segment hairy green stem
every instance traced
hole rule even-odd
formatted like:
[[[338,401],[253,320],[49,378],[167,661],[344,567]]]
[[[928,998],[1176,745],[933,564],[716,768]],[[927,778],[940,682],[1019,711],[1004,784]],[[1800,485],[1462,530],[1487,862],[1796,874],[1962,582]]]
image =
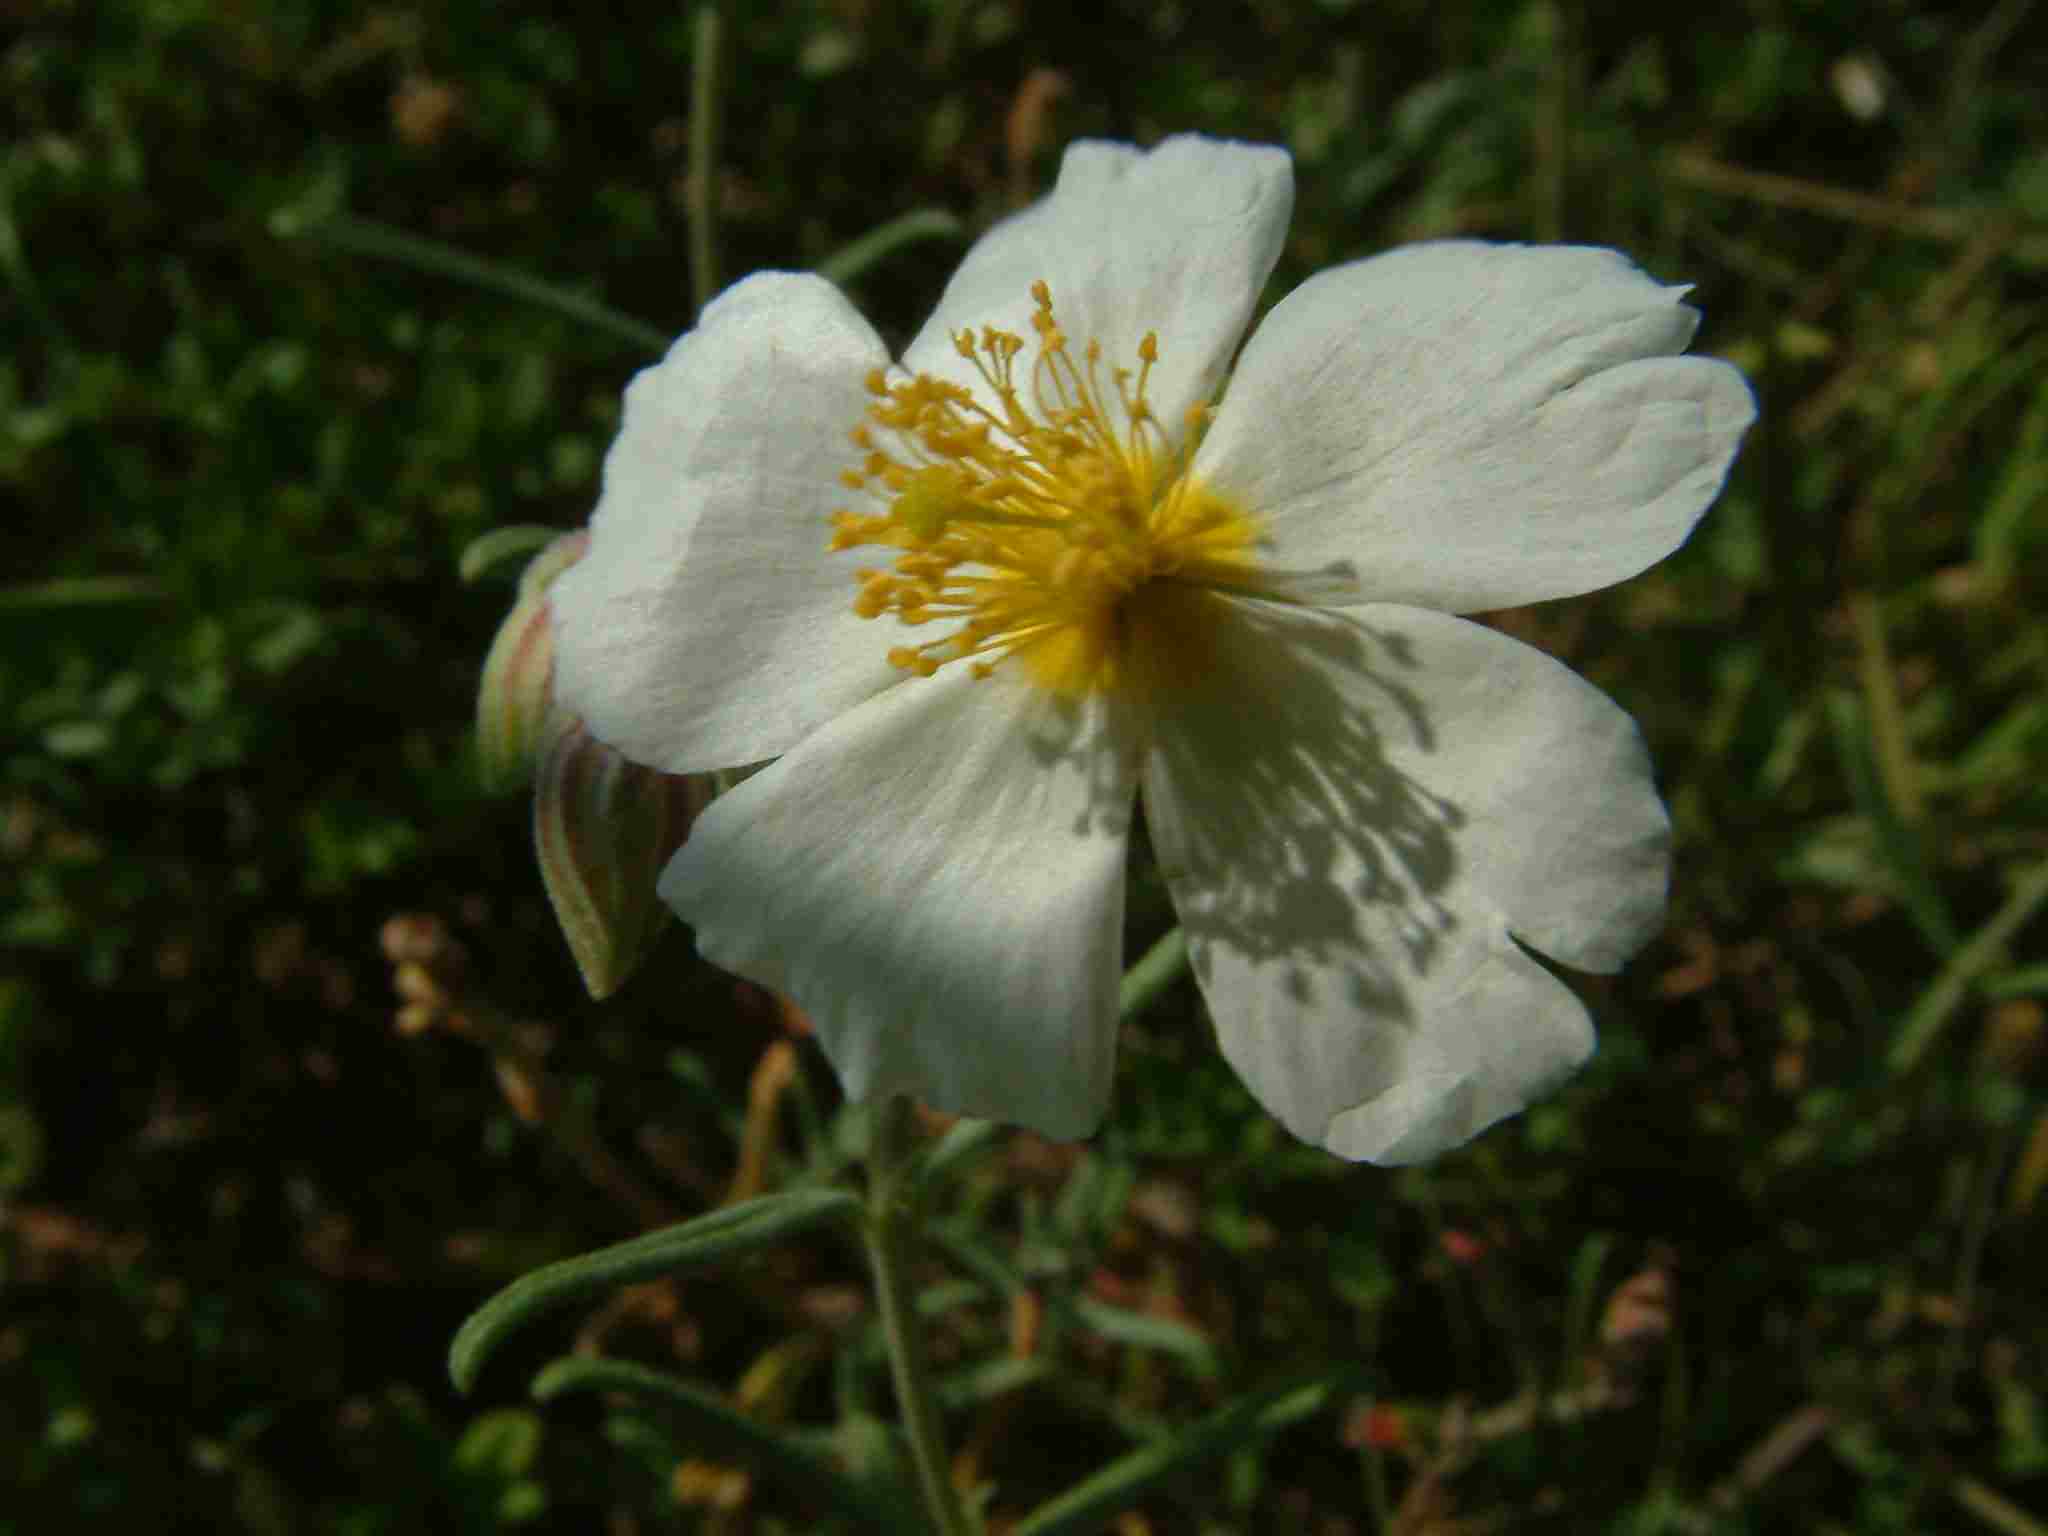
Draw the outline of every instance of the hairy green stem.
[[[911,1106],[906,1098],[893,1096],[876,1106],[869,1158],[870,1179],[867,1219],[863,1226],[901,1419],[910,1444],[925,1505],[940,1536],[972,1536],[973,1529],[952,1483],[933,1384],[923,1346],[909,1270],[920,1221],[916,1182],[911,1176],[907,1147]]]

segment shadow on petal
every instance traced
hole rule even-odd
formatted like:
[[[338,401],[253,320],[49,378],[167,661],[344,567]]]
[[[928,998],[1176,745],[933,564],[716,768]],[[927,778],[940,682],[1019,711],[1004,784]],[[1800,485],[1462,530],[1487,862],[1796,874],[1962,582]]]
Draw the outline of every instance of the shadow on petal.
[[[1428,970],[1457,919],[1439,898],[1457,875],[1456,835],[1466,818],[1456,803],[1428,789],[1396,765],[1389,751],[1433,753],[1438,739],[1414,676],[1418,664],[1408,637],[1338,616],[1240,602],[1215,626],[1193,729],[1183,724],[1157,732],[1151,780],[1187,812],[1166,874],[1190,899],[1181,905],[1191,938],[1227,947],[1249,961],[1286,966],[1285,992],[1304,1007],[1316,1006],[1318,989],[1343,974],[1356,1005],[1397,1016],[1406,1011],[1396,958],[1382,951],[1393,938],[1408,969]]]

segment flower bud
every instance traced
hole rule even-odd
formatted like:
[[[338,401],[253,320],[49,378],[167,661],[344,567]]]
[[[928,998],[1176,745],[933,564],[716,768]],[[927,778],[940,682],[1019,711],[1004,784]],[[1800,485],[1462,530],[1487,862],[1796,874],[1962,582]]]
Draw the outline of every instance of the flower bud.
[[[477,736],[480,764],[485,784],[494,789],[512,788],[532,775],[550,702],[553,662],[553,642],[547,590],[556,576],[580,559],[588,544],[588,531],[579,530],[556,537],[530,561],[521,577],[515,603],[500,626],[486,658],[478,693]]]
[[[629,977],[659,929],[664,913],[655,888],[661,870],[687,837],[690,825],[719,788],[719,775],[671,776],[637,764],[595,738],[579,719],[557,712],[549,720],[535,788],[534,823],[536,847],[546,889],[587,988],[595,999],[609,996]]]

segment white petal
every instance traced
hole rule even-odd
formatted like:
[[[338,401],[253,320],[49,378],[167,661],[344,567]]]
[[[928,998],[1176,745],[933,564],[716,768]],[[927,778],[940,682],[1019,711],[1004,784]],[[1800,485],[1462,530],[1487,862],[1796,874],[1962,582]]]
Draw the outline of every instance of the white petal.
[[[931,318],[904,356],[904,368],[977,384],[976,376],[954,351],[952,337],[959,329],[993,326],[1033,341],[1031,283],[1043,279],[1050,288],[1056,317],[1077,353],[1089,339],[1101,342],[1104,367],[1138,367],[1137,347],[1148,330],[1158,335],[1159,355],[1148,386],[1148,401],[1165,430],[1177,434],[1187,408],[1209,400],[1244,331],[1284,239],[1293,197],[1291,161],[1284,150],[1178,135],[1144,154],[1127,145],[1082,140],[1067,149],[1056,186],[1044,200],[990,230],[968,253]]]
[[[885,661],[889,638],[853,613],[855,556],[826,554],[831,509],[851,499],[835,478],[855,457],[847,436],[865,410],[864,376],[888,361],[882,342],[835,288],[814,276],[761,273],[724,292],[659,364],[639,373],[627,391],[623,425],[607,459],[587,556],[549,589],[556,627],[556,700],[611,745],[642,762],[676,774],[727,767],[775,756],[832,716],[901,678]]]
[[[1115,1039],[1127,833],[1135,782],[1135,753],[1115,735],[1102,709],[1063,709],[1004,670],[980,682],[954,667],[890,691],[833,723],[709,808],[663,876],[659,892],[696,931],[700,953],[725,968],[790,995],[808,1014],[851,1099],[906,1092],[944,1110],[1022,1123],[1056,1138],[1093,1130],[1107,1103]]]
[[[1490,629],[1426,610],[1370,605],[1343,614],[1219,598],[1233,617],[1217,626],[1200,687],[1165,715],[1142,782],[1147,817],[1225,1053],[1258,1097],[1297,1135],[1349,1158],[1408,1163],[1442,1152],[1519,1109],[1580,1063],[1594,1047],[1589,1020],[1574,995],[1519,948],[1517,940],[1578,968],[1612,970],[1658,929],[1664,900],[1668,829],[1638,734],[1621,709],[1562,665]]]
[[[1612,250],[1446,242],[1415,245],[1317,274],[1274,308],[1248,342],[1193,470],[1264,520],[1274,563],[1288,568],[1350,567],[1366,598],[1465,613],[1586,592],[1632,576],[1679,546],[1719,490],[1755,406],[1742,374],[1723,361],[1682,357],[1698,315],[1678,301],[1686,289],[1658,285]]]

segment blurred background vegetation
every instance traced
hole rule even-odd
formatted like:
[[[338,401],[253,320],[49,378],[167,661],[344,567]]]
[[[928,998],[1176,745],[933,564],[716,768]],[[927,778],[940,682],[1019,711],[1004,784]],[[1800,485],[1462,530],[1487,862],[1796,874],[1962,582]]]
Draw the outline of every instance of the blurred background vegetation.
[[[1593,989],[1603,1051],[1555,1100],[1427,1170],[1355,1169],[1289,1142],[1222,1065],[1185,980],[1127,1029],[1112,1121],[1082,1147],[1004,1135],[946,1189],[929,1303],[956,1451],[1010,1515],[1225,1398],[1304,1365],[1355,1360],[1362,1387],[1163,1486],[1108,1530],[1144,1533],[2048,1531],[2048,1040],[2048,391],[2048,29],[2030,1],[1762,0],[1697,14],[1551,0],[1117,0],[1086,12],[1013,0],[780,0],[728,7],[715,199],[723,273],[816,264],[893,215],[933,206],[974,231],[1044,187],[1069,139],[1196,130],[1288,145],[1301,195],[1274,294],[1322,264],[1449,232],[1612,244],[1697,291],[1703,346],[1749,371],[1764,412],[1725,497],[1681,555],[1615,592],[1496,618],[1581,668],[1644,722],[1681,834],[1671,927],[1621,980]],[[824,1241],[534,1330],[458,1398],[442,1355],[464,1313],[524,1269],[843,1164],[846,1128],[824,1063],[771,1001],[700,966],[679,929],[615,1000],[588,1003],[540,893],[522,796],[484,793],[468,738],[476,671],[511,587],[458,580],[459,553],[495,525],[583,520],[628,375],[654,352],[616,332],[452,274],[388,231],[500,263],[671,334],[687,325],[691,15],[684,7],[344,6],[327,0],[14,0],[0,54],[0,633],[0,1530],[801,1532],[834,1521],[624,1400],[526,1401],[531,1368],[574,1347],[675,1367],[769,1421],[890,1412],[857,1255]],[[397,1002],[380,935],[398,913],[514,1025],[495,1050]],[[941,237],[896,250],[853,284],[885,335],[907,339],[962,248]],[[1139,871],[1131,954],[1171,922],[1163,893]]]

